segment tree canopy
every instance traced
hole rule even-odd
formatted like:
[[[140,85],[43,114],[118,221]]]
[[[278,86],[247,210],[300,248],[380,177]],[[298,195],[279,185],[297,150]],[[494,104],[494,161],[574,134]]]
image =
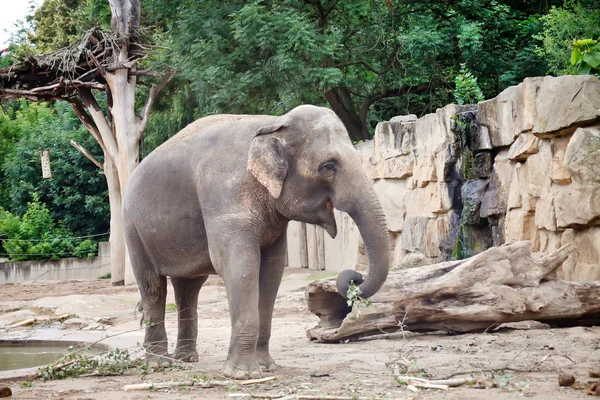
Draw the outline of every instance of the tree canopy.
[[[345,124],[353,141],[369,139],[377,122],[410,112],[421,116],[449,103],[491,97],[526,77],[597,71],[594,54],[571,61],[575,41],[600,55],[600,11],[595,0],[364,0],[142,0],[141,24],[154,47],[142,62],[156,70],[175,69],[179,72],[156,99],[154,113],[149,117],[139,152],[141,158],[196,118],[217,113],[246,113],[281,114],[304,102],[332,108]],[[69,235],[86,235],[107,232],[109,224],[106,184],[97,168],[68,144],[74,138],[102,161],[102,150],[77,119],[68,105],[51,101],[45,105],[14,101],[3,102],[0,117],[0,205],[5,221],[38,212]],[[40,55],[78,44],[93,27],[110,31],[112,15],[108,0],[46,0],[31,15],[7,53],[0,57],[0,68],[12,65],[15,60],[28,61],[27,54]],[[41,179],[39,150],[50,147],[53,179]],[[137,85],[137,94],[149,95],[149,86]],[[155,76],[138,76],[139,82],[151,84]],[[98,95],[98,101],[103,108],[113,99]],[[141,113],[145,104],[136,97],[136,111]],[[58,93],[49,88],[49,96]]]

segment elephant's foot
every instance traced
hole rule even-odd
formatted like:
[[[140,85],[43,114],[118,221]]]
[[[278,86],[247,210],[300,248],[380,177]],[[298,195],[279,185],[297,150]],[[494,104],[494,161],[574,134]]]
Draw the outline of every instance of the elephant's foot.
[[[185,362],[198,362],[199,358],[199,357],[198,353],[196,349],[182,348],[183,349],[177,348],[176,348],[173,355],[173,358],[180,361]]]
[[[257,361],[262,371],[266,371],[271,372],[275,370],[277,366],[277,365],[270,355],[268,351],[263,351],[257,350]]]
[[[166,338],[162,340],[153,341],[147,345],[145,359],[147,365],[152,368],[159,368],[170,367],[172,364],[172,359],[168,353],[167,346],[167,342]]]
[[[241,358],[243,357],[229,357],[225,364],[223,368],[223,373],[226,377],[240,380],[254,378],[260,378],[262,374],[260,366],[256,359],[253,357]]]
[[[172,364],[172,358],[167,354],[162,355],[146,353],[145,360],[146,364],[151,368],[155,369],[166,368],[170,367]]]

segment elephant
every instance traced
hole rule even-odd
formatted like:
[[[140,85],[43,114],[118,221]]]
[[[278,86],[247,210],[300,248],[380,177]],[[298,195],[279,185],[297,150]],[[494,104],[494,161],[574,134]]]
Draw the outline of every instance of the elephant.
[[[339,293],[345,297],[351,281],[358,285],[365,299],[380,290],[388,274],[390,261],[390,245],[385,215],[369,178],[341,120],[330,109],[309,105],[301,105],[280,116],[238,115],[218,115],[202,118],[192,123],[157,148],[141,162],[131,175],[123,199],[123,220],[127,246],[134,275],[138,284],[145,323],[146,362],[155,363],[168,357],[166,332],[164,326],[167,277],[171,280],[177,307],[178,327],[176,347],[170,359],[197,362],[198,308],[199,291],[210,274],[218,274],[224,281],[231,321],[231,334],[228,355],[222,371],[225,376],[236,379],[261,376],[277,367],[269,352],[273,308],[284,270],[286,253],[286,231],[289,220],[294,220],[322,226],[333,239],[338,233],[333,208],[348,213],[357,225],[368,252],[370,267],[365,276],[354,270],[341,271],[336,280]]]

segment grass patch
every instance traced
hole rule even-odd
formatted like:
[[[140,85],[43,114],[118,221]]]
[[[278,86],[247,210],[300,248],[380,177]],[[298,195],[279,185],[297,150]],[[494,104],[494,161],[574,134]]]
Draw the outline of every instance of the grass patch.
[[[110,272],[108,273],[100,276],[96,279],[111,279],[111,277],[112,277]]]
[[[307,277],[307,279],[311,281],[316,280],[324,279],[333,277],[337,275],[336,273],[328,273],[324,274],[312,274]]]
[[[166,306],[166,312],[176,312],[177,310],[176,304],[174,303],[167,303]]]

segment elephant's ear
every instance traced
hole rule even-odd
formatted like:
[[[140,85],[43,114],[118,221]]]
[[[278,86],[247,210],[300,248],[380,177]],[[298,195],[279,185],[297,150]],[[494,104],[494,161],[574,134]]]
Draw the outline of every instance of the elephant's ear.
[[[269,193],[275,198],[279,198],[285,178],[287,174],[289,166],[285,152],[285,144],[283,140],[271,134],[288,126],[282,123],[263,127],[257,130],[249,150],[247,170],[253,176],[264,186],[268,189]]]

